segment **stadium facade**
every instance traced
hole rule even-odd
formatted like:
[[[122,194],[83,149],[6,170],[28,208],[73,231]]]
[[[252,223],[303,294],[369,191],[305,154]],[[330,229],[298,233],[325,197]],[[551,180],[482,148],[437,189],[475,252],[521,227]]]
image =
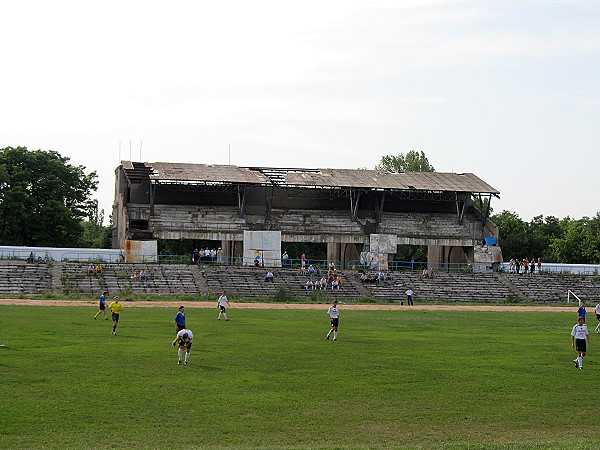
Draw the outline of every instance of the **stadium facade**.
[[[122,161],[116,171],[115,198],[113,213],[113,246],[120,249],[137,248],[134,244],[164,239],[220,240],[225,257],[249,256],[249,250],[278,259],[281,242],[326,243],[328,259],[342,262],[345,267],[349,261],[367,257],[384,263],[400,244],[428,245],[428,263],[438,265],[459,263],[492,264],[502,262],[501,249],[490,245],[497,237],[498,229],[489,219],[489,207],[492,197],[499,197],[499,192],[473,174],[425,172],[397,173],[369,170],[246,167],[200,164]],[[484,212],[475,207],[476,203],[489,205]]]

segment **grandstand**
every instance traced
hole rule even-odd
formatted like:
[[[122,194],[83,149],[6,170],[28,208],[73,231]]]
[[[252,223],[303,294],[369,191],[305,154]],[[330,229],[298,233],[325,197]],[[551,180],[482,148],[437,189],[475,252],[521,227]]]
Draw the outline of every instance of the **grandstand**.
[[[371,302],[386,303],[403,301],[405,289],[411,288],[415,293],[415,302],[420,303],[445,302],[509,302],[528,301],[542,303],[566,302],[568,290],[574,291],[579,298],[591,303],[600,298],[600,277],[593,275],[582,275],[543,273],[532,276],[502,273],[439,272],[432,278],[424,278],[419,272],[405,271],[391,271],[392,279],[381,282],[363,283],[357,271],[342,270],[341,290],[306,290],[305,284],[309,277],[292,268],[274,268],[275,283],[265,282],[265,268],[228,265],[203,265],[140,263],[103,263],[103,275],[87,275],[88,263],[68,261],[44,264],[31,263],[21,260],[0,260],[0,297],[33,296],[50,293],[61,295],[75,294],[94,297],[107,290],[111,295],[120,295],[127,299],[143,294],[156,296],[173,295],[197,296],[199,300],[210,298],[224,290],[239,298],[293,301],[328,301],[334,298],[346,302]],[[148,277],[144,282],[134,277],[135,273],[144,270]]]

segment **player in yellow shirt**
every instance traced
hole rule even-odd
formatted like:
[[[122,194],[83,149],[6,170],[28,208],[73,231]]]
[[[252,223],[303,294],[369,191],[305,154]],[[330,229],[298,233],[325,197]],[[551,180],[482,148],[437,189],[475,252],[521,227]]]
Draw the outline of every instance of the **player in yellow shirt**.
[[[122,305],[119,301],[119,297],[115,296],[113,301],[109,306],[109,308],[112,312],[113,328],[112,335],[116,335],[116,328],[118,324],[120,312],[124,309]]]

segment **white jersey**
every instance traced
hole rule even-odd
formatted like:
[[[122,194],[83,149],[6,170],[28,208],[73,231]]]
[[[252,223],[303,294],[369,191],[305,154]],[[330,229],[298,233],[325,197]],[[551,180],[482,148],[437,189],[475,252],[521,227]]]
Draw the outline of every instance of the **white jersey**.
[[[338,318],[339,316],[338,308],[334,306],[332,306],[328,309],[328,313],[327,314],[332,318]]]
[[[598,315],[600,315],[600,303],[596,305],[595,309],[595,313]]]
[[[190,331],[192,330],[184,329],[182,330],[180,330],[177,334],[177,338],[178,340],[182,340],[187,343],[192,341],[193,339],[193,333]],[[187,339],[183,339],[183,335],[186,334],[187,334]]]
[[[575,339],[585,339],[588,335],[587,324],[579,325],[578,324],[573,327],[572,331],[571,336],[575,337]]]
[[[410,289],[407,289],[409,290],[405,291],[405,293],[407,296],[411,296],[415,293]]]
[[[221,295],[218,300],[218,302],[219,306],[224,307],[225,307],[228,301],[227,297],[225,295]]]

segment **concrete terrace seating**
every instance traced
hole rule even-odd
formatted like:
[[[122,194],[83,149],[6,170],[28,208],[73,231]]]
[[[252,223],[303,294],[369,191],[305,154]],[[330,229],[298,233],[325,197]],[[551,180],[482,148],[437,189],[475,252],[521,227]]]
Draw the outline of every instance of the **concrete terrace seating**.
[[[199,275],[198,267],[191,265],[182,265],[178,264],[168,265],[127,263],[129,264],[118,264],[114,263],[102,264],[104,274],[87,275],[88,263],[66,262],[63,265],[63,273],[61,277],[64,291],[69,291],[85,293],[97,293],[107,290],[111,295],[129,291],[134,293],[198,295],[201,291],[204,285],[198,282],[196,275]],[[136,271],[145,271],[148,277],[147,281],[141,281],[137,278],[132,278]]]
[[[524,274],[504,274],[505,277],[525,296],[532,301],[539,302],[565,302],[567,298],[568,289],[572,291],[581,299],[590,304],[600,302],[600,280],[595,276],[585,276],[570,274],[541,273],[531,276]],[[572,298],[573,302],[578,300]]]
[[[326,298],[342,298],[349,301],[356,300],[360,297],[357,289],[346,275],[342,272],[342,280],[341,289],[332,291],[330,286],[328,290],[308,290],[303,287],[310,276],[299,274],[296,269],[270,268],[274,274],[274,282],[265,282],[265,276],[268,269],[246,266],[217,266],[204,266],[203,273],[210,291],[217,294],[224,290],[245,297],[274,297],[281,286],[285,287],[290,296],[297,299],[308,298],[312,295],[321,295]],[[312,276],[313,280],[318,277]]]
[[[400,271],[392,273],[393,280],[363,284],[373,298],[382,302],[398,302],[406,300],[405,291],[410,287],[414,292],[413,298],[416,303],[421,302],[448,301],[453,302],[491,302],[506,301],[513,292],[498,279],[498,275],[491,273],[448,273],[436,272],[433,278],[424,278],[420,272],[409,272]]]
[[[23,260],[2,260],[0,263],[0,295],[21,294],[33,294],[41,292],[50,292],[52,289],[52,277],[48,265],[44,263],[28,263]]]

